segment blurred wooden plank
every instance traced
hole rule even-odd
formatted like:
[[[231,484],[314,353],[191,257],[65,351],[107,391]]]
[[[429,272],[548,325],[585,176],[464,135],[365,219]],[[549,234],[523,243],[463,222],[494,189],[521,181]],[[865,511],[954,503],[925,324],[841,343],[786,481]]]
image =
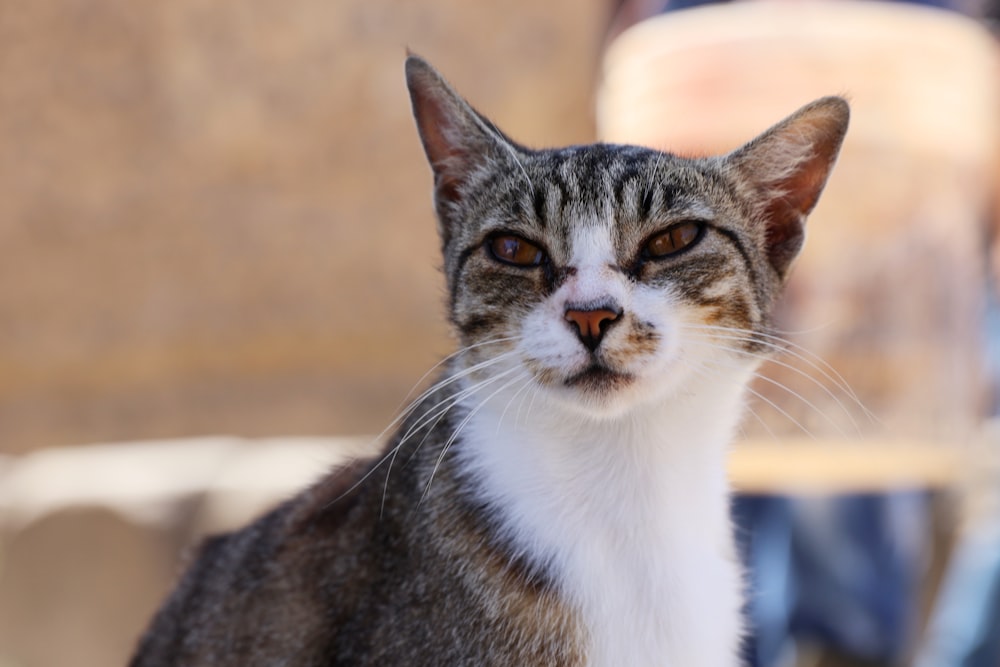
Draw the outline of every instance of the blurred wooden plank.
[[[858,493],[920,488],[927,489],[943,489],[953,487],[958,481],[962,472],[964,459],[961,448],[945,443],[868,439],[858,440],[785,440],[773,442],[750,440],[737,443],[731,453],[729,472],[735,489],[742,492],[775,494]]]

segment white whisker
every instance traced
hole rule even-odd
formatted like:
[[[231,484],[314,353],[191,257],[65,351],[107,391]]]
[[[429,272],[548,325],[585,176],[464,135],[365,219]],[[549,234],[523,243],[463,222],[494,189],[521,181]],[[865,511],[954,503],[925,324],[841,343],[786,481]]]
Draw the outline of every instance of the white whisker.
[[[816,355],[801,347],[770,334],[742,329],[709,325],[694,325],[684,324],[684,328],[694,331],[702,331],[713,337],[736,342],[745,342],[759,344],[781,354],[785,354],[799,361],[818,373],[838,390],[844,393],[862,412],[871,421],[877,423],[878,419],[863,403],[847,382],[833,367]],[[796,373],[816,384],[831,398],[835,401],[843,412],[849,416],[855,429],[861,430],[853,418],[853,413],[843,403],[824,383],[801,368],[770,356],[760,356],[759,358]],[[751,352],[744,350],[733,350],[749,356],[755,356]]]
[[[511,368],[488,378],[447,397],[433,406],[423,413],[379,463],[380,466],[388,457],[389,461],[383,489],[383,506],[393,465],[398,454],[413,435],[429,425],[426,433],[416,445],[408,458],[407,463],[413,458],[426,441],[437,425],[451,409],[468,397],[473,395],[485,387],[490,385],[517,370],[517,368]]]
[[[755,390],[751,387],[745,386],[746,391],[770,406],[788,420],[805,434],[812,439],[816,439],[815,435],[799,421],[789,413],[773,401]],[[728,379],[728,374],[718,372],[704,364],[700,364],[696,367],[693,363],[689,362],[689,367],[699,372],[706,377],[710,377]],[[748,406],[749,411],[759,420],[772,438],[776,437],[774,433],[754,411]],[[712,360],[711,363],[718,367],[722,368],[731,367],[730,365],[723,364],[716,360]],[[738,382],[734,378],[732,382]]]
[[[476,372],[502,362],[517,354],[511,351],[486,360],[448,376],[428,388],[415,399],[372,440],[378,442],[393,428],[412,415],[422,402],[438,391]],[[346,490],[327,504],[332,505],[355,490],[362,484],[377,470],[388,461],[390,472],[397,453],[415,429],[411,427],[398,443],[387,451],[371,468]],[[439,366],[446,361],[472,349],[493,343],[501,342],[509,339],[493,339],[465,347],[453,353],[434,366]],[[433,410],[457,395],[454,394],[428,409]],[[417,421],[421,420],[427,415],[426,411]],[[516,340],[513,336],[508,340]],[[467,389],[460,393],[470,391]]]
[[[512,380],[506,383],[483,400],[465,416],[442,447],[434,466],[429,476],[419,502],[423,502],[429,492],[433,479],[440,467],[447,453],[464,428],[471,420],[491,399],[515,384],[526,379],[530,378],[530,373],[523,371]],[[500,379],[501,375],[493,379]]]
[[[779,388],[799,400],[816,413],[821,415],[829,424],[833,426],[842,437],[849,437],[840,424],[825,411],[821,409],[803,395],[785,384],[760,372],[754,372],[754,377]],[[787,368],[812,382],[834,401],[850,422],[856,436],[860,436],[862,432],[853,415],[836,395],[830,389],[814,378],[795,367],[773,359],[769,359],[772,363]],[[704,340],[690,341],[690,344],[706,346],[753,358],[761,358],[750,351],[740,349],[723,347]]]
[[[509,336],[479,342],[465,346],[449,354],[430,367],[417,381],[408,392],[401,403],[400,408],[405,404],[412,394],[433,372],[444,364],[455,358],[472,350],[486,346],[508,342],[518,341],[522,338],[519,336]],[[414,400],[414,402],[418,401],[430,391],[434,390],[433,386]],[[411,401],[410,406],[414,405]]]
[[[496,433],[499,435],[503,422],[508,411],[512,404],[524,391],[532,386],[530,374],[529,375],[523,386],[514,393],[508,401],[498,419]],[[515,417],[515,428],[518,423]]]

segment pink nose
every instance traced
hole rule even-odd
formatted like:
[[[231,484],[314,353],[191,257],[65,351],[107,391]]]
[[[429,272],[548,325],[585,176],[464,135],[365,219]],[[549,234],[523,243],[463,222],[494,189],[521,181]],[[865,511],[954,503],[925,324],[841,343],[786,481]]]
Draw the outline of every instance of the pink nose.
[[[565,319],[576,326],[578,336],[583,344],[592,351],[598,347],[605,332],[620,316],[620,312],[604,309],[581,310],[568,308],[565,312]]]

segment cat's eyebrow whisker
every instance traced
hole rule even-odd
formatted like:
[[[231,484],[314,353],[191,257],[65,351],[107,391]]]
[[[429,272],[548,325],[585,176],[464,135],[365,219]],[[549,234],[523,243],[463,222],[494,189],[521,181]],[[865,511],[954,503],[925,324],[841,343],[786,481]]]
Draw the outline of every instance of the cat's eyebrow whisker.
[[[534,191],[535,188],[525,168],[516,148],[505,139],[503,134],[493,122],[483,116],[479,116],[480,120],[486,124],[490,130],[494,133],[498,143],[503,149],[512,158],[527,182],[530,190]]]
[[[660,177],[659,170],[664,158],[664,152],[660,150],[656,149],[656,155],[655,162],[652,169],[649,172],[649,177],[645,186],[652,191],[656,191],[657,179]]]
[[[429,476],[419,502],[422,503],[429,492],[432,482],[444,459],[451,447],[465,427],[478,412],[494,397],[517,383],[530,378],[530,373],[527,371],[523,371],[512,380],[505,383],[499,388],[484,399],[468,413],[455,429],[452,434],[441,449],[434,466]]]

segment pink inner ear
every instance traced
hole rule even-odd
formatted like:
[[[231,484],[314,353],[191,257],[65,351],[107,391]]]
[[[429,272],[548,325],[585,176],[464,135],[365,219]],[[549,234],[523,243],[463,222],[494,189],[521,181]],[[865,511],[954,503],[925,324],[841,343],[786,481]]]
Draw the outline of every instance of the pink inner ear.
[[[797,255],[801,248],[804,240],[804,225],[805,215],[798,212],[798,208],[784,198],[777,198],[770,203],[765,212],[767,223],[767,232],[766,237],[768,258],[772,266],[778,271],[779,275],[784,275],[791,263]]]
[[[767,238],[769,259],[779,273],[783,274],[800,250],[803,243],[805,219],[817,202],[829,169],[828,159],[822,150],[815,153],[793,172],[780,181],[771,186],[782,194],[769,201],[765,209],[765,218],[767,222]]]
[[[445,169],[450,162],[463,156],[462,149],[448,138],[449,131],[454,132],[445,102],[419,88],[414,88],[413,93],[413,107],[421,138],[429,161],[436,172]]]
[[[435,185],[438,197],[453,201],[457,198],[462,176],[468,166],[469,152],[462,139],[461,115],[463,110],[455,108],[455,103],[449,99],[440,82],[431,79],[425,75],[418,75],[411,79],[410,86],[414,113],[425,152],[435,175]]]
[[[770,177],[766,176],[766,170],[753,172],[763,194],[771,193],[764,210],[767,227],[768,253],[772,266],[783,277],[803,244],[805,220],[816,204],[823,189],[846,130],[847,118],[847,106],[841,101],[831,102],[822,100],[805,108],[770,131],[758,145],[751,149],[761,164],[771,164],[775,168]]]

